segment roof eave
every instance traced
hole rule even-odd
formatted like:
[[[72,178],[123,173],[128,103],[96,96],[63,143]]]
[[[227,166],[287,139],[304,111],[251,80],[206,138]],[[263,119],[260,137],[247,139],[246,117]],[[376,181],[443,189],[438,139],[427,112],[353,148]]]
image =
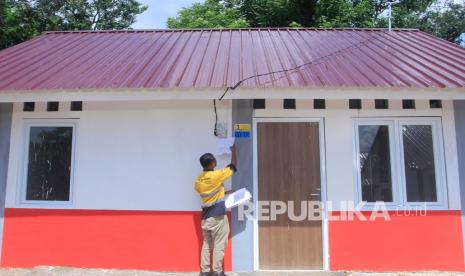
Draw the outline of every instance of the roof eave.
[[[242,87],[235,90],[230,91],[225,95],[224,99],[255,99],[259,98],[274,99],[292,98],[293,99],[337,99],[431,99],[454,100],[465,100],[465,87],[453,88],[380,88],[382,87],[370,88],[350,87],[344,88],[300,87],[290,87],[248,88]],[[55,101],[127,101],[150,100],[206,100],[217,99],[221,97],[225,90],[224,88],[180,89],[166,89],[101,89],[51,90],[22,90],[0,91],[0,102],[27,102],[32,101],[36,102]]]

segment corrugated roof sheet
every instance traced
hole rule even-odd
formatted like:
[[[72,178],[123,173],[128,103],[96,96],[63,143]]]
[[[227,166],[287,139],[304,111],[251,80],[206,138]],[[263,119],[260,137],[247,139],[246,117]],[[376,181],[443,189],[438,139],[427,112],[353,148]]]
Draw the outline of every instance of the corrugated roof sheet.
[[[0,52],[0,90],[108,89],[143,88],[201,88],[234,86],[241,80],[247,78],[241,85],[247,87],[273,86],[282,87],[385,87],[452,88],[465,87],[465,49],[417,30],[397,30],[389,31],[378,29],[298,29],[281,28],[277,29],[236,29],[101,31],[49,32],[31,40]],[[278,73],[268,74],[272,71],[284,71]]]

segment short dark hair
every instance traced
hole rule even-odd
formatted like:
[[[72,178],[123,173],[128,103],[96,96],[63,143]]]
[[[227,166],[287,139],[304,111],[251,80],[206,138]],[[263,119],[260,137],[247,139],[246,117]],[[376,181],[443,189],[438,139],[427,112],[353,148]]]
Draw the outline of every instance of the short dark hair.
[[[201,166],[205,169],[208,168],[208,167],[215,159],[214,155],[210,153],[204,153],[200,158],[200,162]]]

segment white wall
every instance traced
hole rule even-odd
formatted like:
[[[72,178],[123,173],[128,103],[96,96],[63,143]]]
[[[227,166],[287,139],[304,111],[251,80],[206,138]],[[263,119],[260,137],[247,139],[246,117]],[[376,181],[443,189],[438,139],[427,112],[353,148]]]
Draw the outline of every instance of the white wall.
[[[73,198],[72,206],[47,204],[47,208],[110,209],[147,210],[200,210],[199,198],[193,189],[194,178],[201,172],[198,156],[206,152],[215,152],[217,140],[213,135],[214,117],[212,101],[152,101],[150,102],[84,102],[84,111],[78,112],[63,111],[57,112],[45,112],[45,103],[39,103],[35,112],[22,112],[22,104],[16,104],[13,116],[12,141],[6,207],[39,207],[44,205],[20,202],[21,169],[24,161],[24,122],[28,119],[47,120],[37,118],[78,118],[76,135]],[[231,126],[230,102],[224,100],[219,106],[219,119]],[[69,110],[69,103],[60,103],[60,109]],[[219,165],[225,165],[230,161],[219,157]]]
[[[212,135],[214,120],[212,100],[186,101],[172,101],[120,102],[85,102],[83,112],[45,112],[45,103],[38,104],[34,113],[21,112],[22,104],[16,104],[13,119],[6,205],[8,207],[36,207],[41,205],[30,205],[20,204],[19,189],[21,170],[23,164],[24,120],[28,118],[78,118],[74,191],[74,201],[72,206],[54,205],[47,204],[46,208],[117,209],[167,210],[199,210],[199,199],[193,190],[193,181],[201,169],[197,159],[203,152],[216,151],[216,138]],[[325,130],[326,188],[327,199],[337,203],[341,201],[356,200],[356,172],[354,168],[354,118],[360,117],[427,116],[441,117],[442,121],[447,183],[447,209],[460,209],[457,155],[452,101],[444,100],[442,109],[430,109],[427,100],[416,100],[416,110],[402,110],[400,100],[391,100],[389,110],[374,110],[373,100],[363,100],[363,110],[348,110],[347,100],[327,100],[327,110],[312,110],[312,100],[297,100],[297,110],[283,110],[281,100],[267,100],[267,110],[254,110],[254,117],[300,117],[323,118]],[[220,107],[220,119],[231,126],[231,110],[229,101],[223,101]],[[220,164],[225,165],[229,160],[219,158]],[[68,110],[66,106],[59,107]]]

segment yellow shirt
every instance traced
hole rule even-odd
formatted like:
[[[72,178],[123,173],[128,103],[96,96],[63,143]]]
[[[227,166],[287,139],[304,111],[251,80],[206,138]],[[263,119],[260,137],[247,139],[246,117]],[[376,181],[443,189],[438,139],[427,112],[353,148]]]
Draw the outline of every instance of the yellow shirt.
[[[195,182],[194,189],[201,195],[202,206],[209,206],[213,204],[223,198],[225,194],[224,187],[224,182],[228,180],[233,174],[235,170],[230,166],[228,166],[223,169],[210,171],[203,171],[197,178]]]

